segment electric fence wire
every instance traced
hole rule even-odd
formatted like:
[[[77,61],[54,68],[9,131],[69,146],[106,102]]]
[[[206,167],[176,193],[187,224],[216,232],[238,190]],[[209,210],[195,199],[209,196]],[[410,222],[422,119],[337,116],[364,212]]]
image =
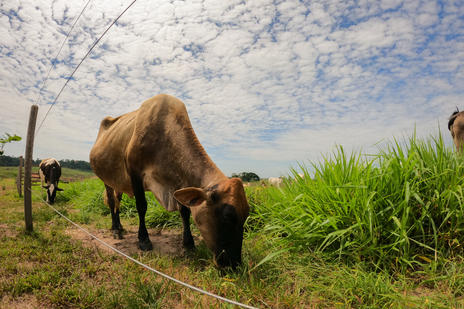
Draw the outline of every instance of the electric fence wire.
[[[37,135],[42,127],[44,122],[49,114],[51,110],[56,103],[61,94],[66,87],[73,76],[83,62],[88,56],[100,41],[106,34],[109,30],[122,16],[137,0],[133,0],[119,15],[107,28],[93,44],[91,47],[75,68],[71,74],[67,79],[65,83],[60,90],[52,103],[47,111],[38,128],[36,131],[36,135]]]
[[[71,28],[70,28],[61,44],[61,45],[58,51],[55,56],[51,61],[51,65],[45,78],[43,81],[35,102],[37,105],[39,101],[41,96],[42,91],[44,88],[49,77],[51,72],[55,66],[55,61],[57,61],[58,57],[60,54],[63,48],[65,43],[69,37],[70,34],[74,28],[80,18],[87,7],[91,0],[88,0],[84,7],[82,9],[80,13],[75,19],[72,24]]]

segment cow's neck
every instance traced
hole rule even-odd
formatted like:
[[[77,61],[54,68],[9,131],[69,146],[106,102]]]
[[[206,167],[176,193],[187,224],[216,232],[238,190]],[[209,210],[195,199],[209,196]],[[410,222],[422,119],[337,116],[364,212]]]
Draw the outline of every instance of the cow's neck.
[[[187,151],[189,160],[182,159],[182,163],[179,162],[183,167],[184,172],[190,176],[186,179],[190,186],[205,188],[209,187],[227,179],[227,178],[211,159],[202,146],[196,136],[190,124],[184,128],[182,132],[184,135],[185,141],[189,141],[187,149],[179,149],[179,152]]]
[[[218,184],[223,181],[228,179],[227,178],[216,166],[216,169],[211,171],[207,174],[203,178],[199,187],[206,189]]]
[[[196,163],[184,167],[186,177],[184,185],[187,186],[191,186],[203,188],[207,188],[217,184],[227,179],[220,169],[208,158],[202,158],[202,160],[192,160]]]

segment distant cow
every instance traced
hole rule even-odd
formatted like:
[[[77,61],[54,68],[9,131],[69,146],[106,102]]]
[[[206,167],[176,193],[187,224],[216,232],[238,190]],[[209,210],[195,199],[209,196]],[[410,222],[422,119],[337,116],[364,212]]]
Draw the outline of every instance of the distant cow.
[[[64,191],[58,187],[59,180],[61,176],[61,167],[59,163],[56,159],[52,158],[48,158],[41,161],[39,165],[39,174],[41,179],[42,187],[47,189],[47,200],[50,204],[54,203],[57,191]]]
[[[234,267],[241,263],[241,252],[243,236],[243,226],[249,212],[249,208],[242,183],[239,178],[227,178],[213,163],[198,140],[191,125],[185,105],[177,98],[167,95],[158,95],[143,102],[139,109],[115,118],[105,117],[101,123],[97,139],[90,153],[90,163],[96,175],[104,182],[106,189],[106,201],[112,212],[112,229],[115,237],[122,237],[122,228],[119,216],[119,204],[123,192],[135,198],[139,218],[138,245],[141,250],[151,250],[152,246],[145,224],[145,216],[147,205],[144,192],[151,191],[160,203],[169,211],[179,210],[183,221],[183,246],[189,249],[194,248],[194,242],[190,229],[189,219],[191,214],[208,248],[213,252],[215,264],[220,267],[230,266]]]
[[[448,124],[448,129],[450,130],[454,143],[456,147],[457,151],[461,153],[463,151],[464,133],[464,112],[459,112],[458,108],[451,116],[450,116]]]
[[[277,186],[277,187],[281,185],[283,183],[283,179],[280,177],[270,177],[269,179],[268,177],[269,184],[273,186]]]

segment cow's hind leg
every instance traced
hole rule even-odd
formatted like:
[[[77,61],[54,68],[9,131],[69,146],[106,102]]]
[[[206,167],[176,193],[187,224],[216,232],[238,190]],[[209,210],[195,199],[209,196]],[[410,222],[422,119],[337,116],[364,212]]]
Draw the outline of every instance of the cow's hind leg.
[[[112,225],[111,230],[115,239],[123,239],[123,228],[120,221],[120,212],[119,207],[122,194],[118,194],[109,186],[105,185],[105,202],[109,207],[111,212],[112,220]]]
[[[148,234],[145,223],[145,216],[147,209],[147,203],[143,186],[142,180],[137,176],[131,176],[132,186],[134,194],[136,201],[136,205],[138,213],[139,219],[138,242],[138,246],[141,250],[145,251],[152,250],[153,247]]]
[[[191,250],[194,249],[195,245],[194,244],[194,240],[191,233],[190,226],[190,216],[191,212],[190,209],[184,206],[181,206],[180,210],[181,218],[182,216],[183,228],[183,244],[184,248]]]

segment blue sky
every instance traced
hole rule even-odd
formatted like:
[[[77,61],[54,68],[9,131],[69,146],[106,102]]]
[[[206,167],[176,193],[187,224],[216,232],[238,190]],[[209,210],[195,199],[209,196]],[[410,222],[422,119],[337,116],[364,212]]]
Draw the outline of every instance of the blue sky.
[[[77,72],[50,113],[36,138],[35,158],[51,157],[88,160],[88,153],[96,137],[100,120],[107,115],[115,116],[134,110],[146,99],[159,93],[167,93],[179,97],[186,104],[194,129],[210,156],[225,173],[252,171],[263,177],[284,175],[299,162],[318,161],[339,143],[348,149],[376,152],[376,143],[411,135],[415,127],[418,136],[427,136],[442,131],[449,146],[452,142],[446,126],[448,117],[457,106],[464,109],[464,1],[265,1],[158,1],[138,0],[108,33]],[[53,59],[75,18],[87,1],[37,1],[7,0],[0,5],[0,131],[25,136],[29,107],[37,99],[40,87],[52,60],[56,66],[40,96],[38,124],[42,121],[46,111],[66,79],[96,39],[131,0],[91,1],[76,25],[58,58]],[[24,152],[24,142],[6,145],[6,154],[19,155]]]

